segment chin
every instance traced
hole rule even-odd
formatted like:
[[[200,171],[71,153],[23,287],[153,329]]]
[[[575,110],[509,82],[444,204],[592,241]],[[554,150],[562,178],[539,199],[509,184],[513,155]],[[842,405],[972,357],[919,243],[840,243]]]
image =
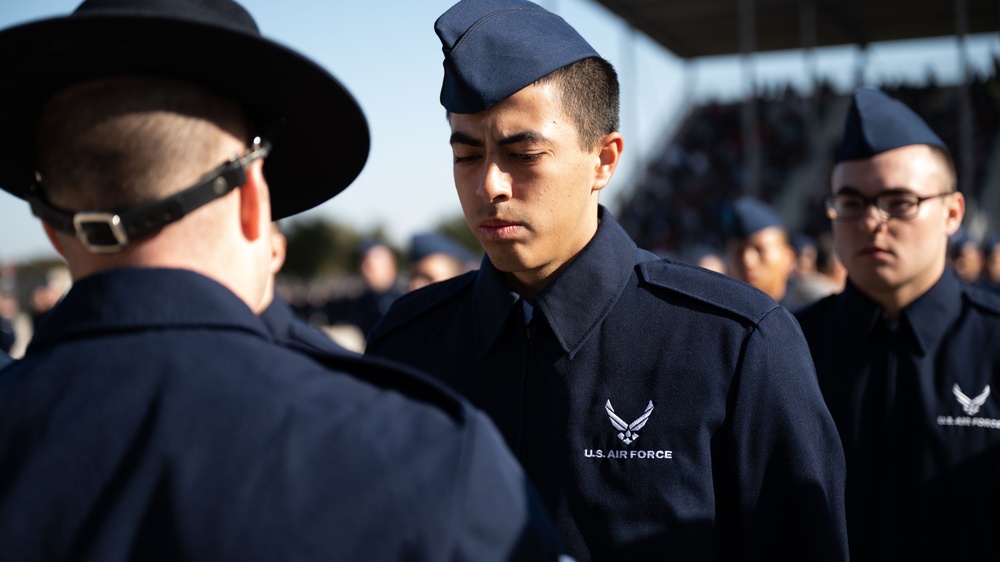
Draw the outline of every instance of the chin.
[[[882,291],[896,287],[896,277],[893,272],[885,271],[880,268],[871,268],[869,267],[855,273],[851,278],[853,283],[862,289],[867,289],[871,291]]]
[[[528,269],[527,261],[524,255],[507,245],[494,243],[488,245],[484,244],[485,251],[491,262],[497,269],[506,273],[512,273]]]

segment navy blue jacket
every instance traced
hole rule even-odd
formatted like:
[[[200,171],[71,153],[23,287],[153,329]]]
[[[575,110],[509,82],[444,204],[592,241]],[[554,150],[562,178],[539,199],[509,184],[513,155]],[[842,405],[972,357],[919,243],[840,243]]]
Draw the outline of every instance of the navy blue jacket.
[[[948,271],[929,291],[903,310],[895,326],[887,325],[881,308],[849,282],[844,292],[820,301],[798,315],[815,360],[821,388],[841,434],[848,464],[847,510],[851,557],[856,562],[894,560],[1000,560],[1000,298],[961,282]]]
[[[0,350],[0,370],[4,367],[13,362],[13,359],[6,353]]]
[[[0,380],[0,558],[13,561],[56,560],[118,561],[123,560],[555,560],[558,550],[554,531],[533,501],[522,472],[487,419],[447,393],[415,377],[356,358],[326,356],[326,364],[275,344],[264,325],[237,297],[216,282],[186,270],[135,270],[101,273],[78,281],[36,334],[24,359],[1,371]]]
[[[536,296],[531,324],[525,327],[522,303],[487,257],[480,270],[400,297],[375,329],[366,352],[402,361],[436,375],[490,414],[541,493],[570,554],[580,560],[843,560],[847,550],[843,520],[844,460],[835,427],[821,397],[806,344],[793,317],[765,294],[733,279],[695,267],[664,261],[638,248],[603,207],[597,235],[563,273]]]
[[[275,293],[271,303],[264,311],[260,313],[260,317],[277,343],[309,354],[358,355],[342,347],[327,336],[296,316],[289,305],[279,294]]]
[[[10,351],[16,340],[12,322],[6,318],[0,317],[0,355],[11,352]]]

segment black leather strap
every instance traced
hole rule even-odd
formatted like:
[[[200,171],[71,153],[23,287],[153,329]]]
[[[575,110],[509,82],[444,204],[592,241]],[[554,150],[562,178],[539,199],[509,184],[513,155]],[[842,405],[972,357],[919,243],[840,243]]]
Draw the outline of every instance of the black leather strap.
[[[161,200],[142,204],[125,211],[92,211],[72,212],[57,207],[49,202],[38,185],[34,185],[26,196],[34,214],[57,230],[73,235],[92,253],[115,253],[124,249],[131,240],[147,235],[181,218],[192,211],[228,193],[246,182],[245,169],[254,160],[265,157],[269,150],[269,145],[259,142],[244,156],[233,159],[208,173],[196,184]]]

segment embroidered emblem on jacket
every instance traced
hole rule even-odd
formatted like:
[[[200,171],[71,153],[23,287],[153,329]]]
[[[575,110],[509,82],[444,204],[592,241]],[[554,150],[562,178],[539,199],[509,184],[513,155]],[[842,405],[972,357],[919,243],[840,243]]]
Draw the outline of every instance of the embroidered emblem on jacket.
[[[955,383],[952,390],[958,401],[963,407],[966,414],[973,416],[977,414],[980,408],[985,402],[990,393],[990,386],[986,385],[982,393],[974,398],[970,398],[964,394],[958,384]]]
[[[614,427],[619,430],[618,436],[627,446],[639,438],[638,432],[647,422],[654,407],[652,401],[649,402],[643,414],[633,422],[627,423],[616,414],[609,399],[606,403],[605,407],[611,422]]]

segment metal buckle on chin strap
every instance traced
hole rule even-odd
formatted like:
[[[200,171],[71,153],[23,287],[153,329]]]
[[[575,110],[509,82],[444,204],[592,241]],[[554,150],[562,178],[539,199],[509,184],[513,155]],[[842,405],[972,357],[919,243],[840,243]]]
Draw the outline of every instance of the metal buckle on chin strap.
[[[73,223],[76,237],[85,247],[89,251],[96,254],[107,254],[121,252],[130,241],[118,214],[105,212],[81,212],[73,215]]]

